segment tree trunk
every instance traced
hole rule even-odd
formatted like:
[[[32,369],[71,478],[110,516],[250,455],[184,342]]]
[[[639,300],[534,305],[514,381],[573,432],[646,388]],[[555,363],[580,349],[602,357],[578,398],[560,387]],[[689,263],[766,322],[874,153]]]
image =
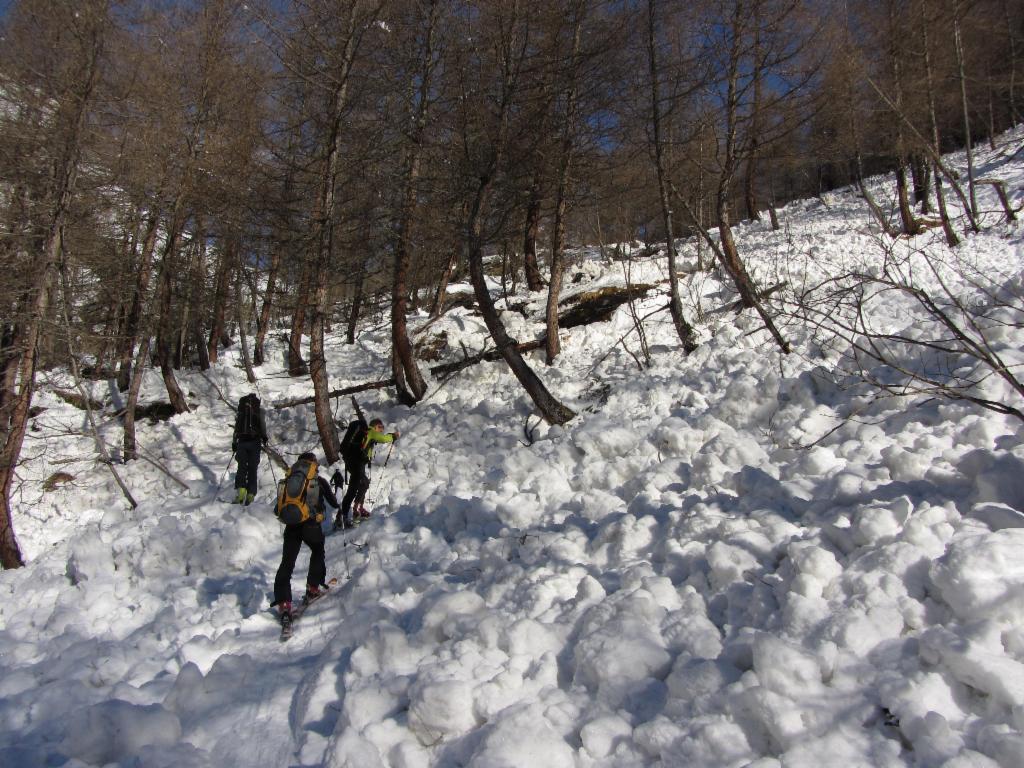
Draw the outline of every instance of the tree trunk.
[[[920,205],[922,215],[928,215],[930,211],[930,182],[931,166],[926,157],[922,156],[916,152],[911,158],[910,165],[913,187],[913,201],[915,205]]]
[[[861,157],[858,152],[856,163],[858,167],[857,184],[861,195],[867,204],[871,213],[879,225],[883,233],[892,238],[896,238],[899,234],[890,223],[888,218],[877,203],[867,188],[863,180]]]
[[[135,425],[135,419],[143,378],[149,359],[151,341],[148,329],[141,338],[132,371],[123,423],[123,460],[126,463],[138,458]]]
[[[906,175],[907,155],[902,125],[897,119],[896,126],[896,142],[897,162],[896,175],[898,208],[901,222],[902,232],[910,236],[917,235],[921,227],[914,217],[910,208]],[[895,6],[890,3],[888,12],[889,28],[889,62],[895,90],[895,106],[902,114],[903,108],[903,93],[902,70],[900,64],[900,49],[898,43],[898,28],[894,10]]]
[[[311,287],[311,267],[308,261],[304,261],[301,271],[296,293],[289,337],[288,362],[288,372],[290,377],[298,377],[308,375],[309,370],[301,354],[301,339],[306,323],[307,308],[309,303],[309,295]]]
[[[1010,56],[1010,69],[1008,85],[1008,91],[1011,125],[1015,127],[1020,119],[1016,99],[1016,85],[1017,63],[1016,37],[1010,13],[1010,6],[1008,0],[1003,0],[1002,5],[1003,14],[1006,22],[1008,45]]]
[[[142,308],[146,300],[152,273],[152,263],[155,250],[159,213],[154,210],[149,213],[143,239],[142,251],[137,270],[136,282],[131,305],[125,324],[122,343],[119,354],[120,359],[117,382],[119,391],[124,392],[128,390],[132,374],[131,370],[133,353],[138,337]]]
[[[978,210],[976,198],[974,163],[968,100],[966,86],[965,61],[961,30],[961,0],[955,0],[953,17],[954,35],[954,50],[960,91],[968,175],[968,190],[971,213],[974,219],[978,219]]]
[[[748,219],[754,221],[760,220],[756,195],[756,172],[760,140],[760,133],[762,102],[762,75],[760,63],[761,59],[760,14],[760,5],[756,3],[754,8],[755,22],[755,33],[753,53],[754,63],[752,72],[754,96],[749,125],[750,134],[747,145],[744,184],[744,195]]]
[[[277,279],[280,268],[282,248],[278,245],[274,247],[271,257],[263,303],[258,320],[254,346],[253,361],[255,366],[261,366],[265,360],[264,345],[270,322],[271,313],[273,305]]]
[[[466,232],[467,248],[470,276],[478,306],[498,350],[547,422],[560,425],[569,421],[576,414],[552,396],[540,379],[527,364],[516,346],[516,342],[510,338],[492,301],[487,286],[483,263],[484,236],[483,227],[496,172],[501,168],[507,149],[510,117],[513,99],[525,44],[519,40],[512,46],[505,47],[511,40],[503,39],[498,50],[501,57],[502,78],[494,136],[486,152],[487,159],[475,175],[477,181],[474,195],[468,209]]]
[[[408,275],[411,258],[410,240],[416,205],[416,186],[419,176],[420,161],[429,105],[432,76],[436,64],[434,46],[439,5],[436,0],[431,0],[424,32],[422,56],[419,69],[409,84],[407,103],[411,107],[415,104],[413,127],[403,169],[403,191],[394,241],[394,267],[391,309],[392,348],[391,363],[399,402],[410,406],[421,400],[426,393],[427,387],[417,364],[407,328],[408,296]]]
[[[925,71],[925,82],[933,152],[936,158],[941,150],[940,137],[936,112],[935,97],[931,63],[930,42],[926,12],[923,4],[920,5],[920,13],[923,59]],[[931,162],[934,169],[934,184],[937,207],[946,241],[949,247],[956,247],[961,242],[952,225],[947,209],[942,188],[942,177],[937,158]]]
[[[725,106],[725,131],[722,168],[717,193],[717,215],[721,246],[718,254],[723,267],[730,276],[745,307],[754,308],[784,354],[791,350],[757,295],[757,291],[740,258],[731,229],[730,216],[730,196],[733,179],[737,166],[737,125],[738,95],[737,86],[740,72],[740,34],[738,26],[743,20],[734,16]]]
[[[50,203],[40,257],[35,265],[35,278],[30,296],[25,306],[26,314],[20,341],[20,355],[17,392],[9,403],[11,418],[4,420],[9,426],[0,450],[0,564],[4,569],[20,567],[24,564],[12,524],[11,491],[28,421],[42,332],[50,302],[58,261],[63,245],[64,228],[68,217],[77,180],[87,112],[99,76],[99,64],[108,23],[105,3],[82,9],[83,28],[78,41],[86,48],[82,52],[85,58],[75,73],[82,76],[78,82],[68,84],[68,89],[54,105],[52,119],[56,130],[64,129],[59,151],[54,160]]]
[[[235,288],[235,311],[238,328],[240,349],[247,380],[251,384],[255,383],[256,379],[248,349],[247,342],[246,326],[243,315],[243,307],[241,285],[244,279],[243,270],[239,263],[236,273]]]
[[[211,363],[208,351],[208,343],[204,338],[201,308],[205,306],[206,260],[207,255],[206,244],[206,232],[201,223],[197,228],[195,257],[192,265],[190,298],[191,318],[187,332],[192,345],[195,349],[198,357],[200,370],[205,371],[209,370]]]
[[[341,152],[342,126],[347,99],[349,76],[356,52],[356,18],[359,2],[354,2],[349,9],[345,43],[340,64],[340,75],[334,93],[330,125],[325,139],[326,154],[321,168],[318,198],[314,206],[315,250],[311,267],[312,309],[311,321],[309,370],[314,390],[314,410],[317,426],[327,465],[335,464],[340,458],[337,430],[330,410],[328,378],[324,348],[325,319],[327,314],[329,266],[333,251],[333,234],[336,213],[335,196]]]
[[[210,362],[216,364],[218,357],[218,351],[225,334],[228,301],[235,270],[239,260],[239,250],[238,233],[232,230],[225,237],[223,248],[218,264],[216,276],[216,283],[211,326],[207,348]]]
[[[349,313],[346,331],[346,342],[350,345],[354,344],[355,342],[358,323],[361,313],[364,294],[364,273],[361,268],[356,275],[356,282],[353,293],[352,302]]]
[[[543,279],[538,264],[537,249],[536,245],[542,204],[540,179],[539,174],[535,174],[531,186],[525,214],[524,233],[524,269],[528,289],[532,292],[540,291],[544,288]]]
[[[14,401],[17,393],[16,386],[20,357],[19,350],[21,345],[20,340],[21,327],[15,322],[4,321],[0,335],[0,445],[5,439],[10,426],[10,403]],[[21,314],[20,307],[15,307],[16,316]]]
[[[760,221],[760,215],[755,190],[755,178],[756,158],[750,155],[746,162],[744,178],[744,199],[747,211],[747,216],[749,220],[756,221]],[[752,139],[752,152],[756,147],[756,141]]]
[[[453,248],[438,283],[437,289],[430,313],[431,318],[437,318],[443,313],[446,296],[447,288],[458,262],[458,258],[459,254],[457,249]]]
[[[670,292],[670,314],[685,353],[688,354],[697,348],[696,334],[693,328],[684,317],[678,281],[677,260],[673,229],[673,219],[669,196],[668,172],[664,156],[664,143],[662,137],[662,112],[660,90],[660,71],[657,59],[656,36],[656,0],[648,0],[648,27],[647,31],[648,59],[651,89],[652,125],[656,168],[660,201],[668,254],[668,265]]]
[[[550,280],[546,308],[546,363],[551,366],[560,351],[560,343],[558,321],[558,303],[563,280],[564,262],[565,220],[570,172],[573,158],[577,115],[578,64],[583,17],[586,7],[586,0],[580,0],[573,4],[573,40],[568,65],[568,82],[565,94],[565,112],[562,130],[559,174],[557,184],[551,242]]]
[[[898,206],[901,218],[902,230],[905,234],[912,236],[917,235],[920,231],[920,224],[913,215],[909,201],[908,186],[906,172],[906,166],[902,160],[896,170],[896,175]]]
[[[483,268],[482,219],[492,183],[488,174],[481,182],[470,210],[467,226],[469,270],[475,296],[486,325],[501,355],[540,411],[544,419],[551,424],[565,424],[576,414],[552,396],[543,383],[526,363],[522,355],[516,348],[516,342],[509,337],[490,297]]]
[[[171,406],[177,414],[184,413],[190,410],[183,392],[178,384],[171,364],[172,276],[174,263],[177,259],[183,221],[179,203],[179,215],[172,218],[172,229],[168,234],[168,241],[163,253],[160,275],[157,289],[158,319],[156,343],[156,357]],[[179,194],[180,201],[184,193]]]

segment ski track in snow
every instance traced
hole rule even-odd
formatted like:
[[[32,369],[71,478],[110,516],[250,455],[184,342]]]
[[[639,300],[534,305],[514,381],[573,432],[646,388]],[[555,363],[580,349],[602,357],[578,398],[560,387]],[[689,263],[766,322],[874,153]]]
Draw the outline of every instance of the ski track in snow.
[[[1024,430],[1015,420],[959,403],[919,397],[874,399],[843,373],[844,360],[795,324],[782,328],[798,352],[781,359],[752,313],[708,314],[699,324],[701,347],[684,358],[665,312],[648,321],[653,365],[642,373],[617,341],[632,325],[622,308],[607,322],[571,329],[555,367],[531,361],[553,392],[580,412],[566,428],[536,425],[533,445],[523,439],[531,404],[503,363],[482,364],[431,386],[426,402],[407,410],[377,392],[362,396],[362,407],[403,432],[385,471],[380,448],[369,487],[373,518],[350,534],[327,538],[328,572],[341,592],[312,607],[283,645],[269,603],[282,540],[268,500],[280,471],[262,460],[258,501],[248,508],[227,504],[234,468],[225,471],[233,414],[210,381],[233,403],[250,390],[234,348],[206,375],[178,372],[194,412],[138,428],[142,449],[190,485],[188,493],[144,460],[118,468],[141,506],[130,512],[108,472],[94,464],[82,414],[52,394],[70,383],[66,372],[43,373],[15,496],[15,526],[28,566],[0,574],[0,766],[128,766],[139,768],[262,766],[443,767],[742,766],[761,768],[839,766],[1020,767],[1024,759]],[[880,260],[879,237],[862,200],[843,190],[781,208],[782,232],[756,222],[736,227],[738,245],[760,285],[799,285]],[[276,410],[271,403],[311,393],[310,383],[285,376],[282,347],[272,347],[258,385],[274,445],[290,459],[317,443],[312,405]],[[980,189],[987,227],[957,253],[1019,293],[1024,257],[1022,225],[1001,225],[994,193]],[[387,367],[388,333],[364,333],[352,348],[336,336],[327,343],[332,388],[375,378]],[[588,249],[566,273],[566,294],[622,282],[621,266]],[[1002,137],[1002,153],[979,153],[980,174],[1002,176],[1021,205],[1024,161],[1003,162],[1024,139],[1020,130]],[[480,349],[486,336],[480,319],[458,309],[429,329],[447,334],[447,350]],[[736,298],[712,273],[700,273],[684,289],[707,312]],[[877,308],[879,328],[917,333],[923,320],[912,305],[893,301]],[[544,297],[533,296],[529,316],[505,311],[510,334],[523,340],[539,333]],[[1024,362],[1020,331],[1009,327],[991,337],[1010,366]],[[663,258],[634,264],[635,283],[664,278]],[[942,251],[941,234],[932,231],[891,248]],[[92,394],[116,411],[121,398],[109,383],[95,383]],[[149,372],[141,402],[165,399],[160,377]],[[115,447],[121,439],[119,421],[107,415],[101,433]],[[41,484],[57,470],[74,478],[46,493]],[[304,548],[292,579],[300,595],[308,557]],[[894,196],[889,180],[877,179],[872,191],[884,202]],[[982,391],[1009,398],[1006,385],[990,377]],[[663,294],[643,300],[640,314],[664,304]],[[339,423],[350,419],[349,401],[334,403]]]

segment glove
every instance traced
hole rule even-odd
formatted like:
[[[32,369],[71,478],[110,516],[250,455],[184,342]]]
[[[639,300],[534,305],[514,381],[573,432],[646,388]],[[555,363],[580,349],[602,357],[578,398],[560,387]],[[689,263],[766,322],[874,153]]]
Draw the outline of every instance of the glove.
[[[262,440],[262,444],[264,448],[267,447],[268,443],[268,439],[267,437],[263,437]]]
[[[341,488],[344,484],[344,479],[339,470],[336,469],[333,474],[331,479],[331,483],[335,490],[336,491]]]
[[[238,446],[237,440],[233,440],[231,445],[232,451],[233,453],[237,452],[237,444]]]
[[[400,432],[396,431],[392,433],[393,441],[397,442],[400,436]]]

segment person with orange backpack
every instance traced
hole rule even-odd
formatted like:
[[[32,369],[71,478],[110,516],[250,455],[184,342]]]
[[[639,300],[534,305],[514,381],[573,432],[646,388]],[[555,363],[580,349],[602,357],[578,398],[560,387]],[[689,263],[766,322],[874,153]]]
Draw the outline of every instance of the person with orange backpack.
[[[321,524],[325,517],[325,503],[337,509],[338,502],[329,484],[318,472],[319,467],[315,454],[307,452],[300,455],[286,477],[279,482],[276,514],[284,525],[282,559],[274,581],[274,605],[278,607],[282,627],[287,631],[293,618],[291,580],[296,560],[304,542],[311,552],[303,604],[307,604],[321,596],[326,589],[325,536]]]

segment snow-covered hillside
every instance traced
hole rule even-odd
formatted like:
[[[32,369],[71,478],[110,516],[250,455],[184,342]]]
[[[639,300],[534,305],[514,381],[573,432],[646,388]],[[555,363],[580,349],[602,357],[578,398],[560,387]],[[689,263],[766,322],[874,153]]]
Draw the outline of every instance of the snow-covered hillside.
[[[684,288],[701,303],[700,348],[684,357],[665,311],[647,321],[653,364],[643,372],[619,342],[632,326],[623,308],[610,321],[567,330],[562,355],[554,367],[532,361],[553,392],[580,412],[564,429],[538,425],[525,394],[502,362],[481,364],[431,386],[425,402],[408,410],[375,391],[359,398],[364,408],[403,433],[386,466],[380,449],[369,494],[374,516],[354,531],[327,539],[328,574],[339,579],[338,591],[313,607],[281,645],[269,595],[280,555],[281,530],[269,508],[277,470],[262,462],[258,502],[246,508],[221,502],[230,496],[231,403],[250,390],[234,351],[206,376],[181,372],[194,412],[139,428],[142,449],[189,485],[188,491],[145,460],[120,469],[140,507],[130,512],[107,470],[93,462],[82,414],[52,393],[70,382],[61,372],[44,375],[21,472],[14,523],[29,565],[0,574],[0,766],[271,767],[740,766],[806,768],[825,766],[1020,766],[1024,764],[1024,435],[1020,421],[959,402],[918,397],[870,399],[798,325],[783,326],[796,351],[781,357],[753,314],[708,313],[736,297],[709,272]],[[862,199],[839,192],[783,208],[780,233],[760,223],[737,227],[738,244],[760,283],[812,281],[846,266],[879,260],[879,238]],[[289,459],[317,444],[312,406],[272,409],[272,403],[312,393],[309,381],[288,379],[277,347],[258,381],[274,446]],[[1014,285],[1024,270],[1024,227],[999,223],[995,212],[958,253]],[[331,387],[373,380],[387,371],[388,333],[364,332],[353,348],[332,337],[328,351]],[[451,357],[482,348],[487,334],[479,316],[459,308],[429,329],[446,335]],[[1024,171],[1020,130],[982,160],[986,173],[1003,176],[1020,205]],[[566,280],[570,292],[621,281],[622,267],[590,250]],[[533,338],[541,328],[543,297],[535,296],[526,315],[510,310],[504,317],[517,339]],[[120,441],[116,387],[103,383],[91,393],[108,404],[103,435],[114,446]],[[1009,365],[1024,363],[1024,338],[1015,327],[992,340]],[[913,335],[923,320],[896,303],[878,321]],[[634,266],[633,280],[654,282],[664,276],[664,259],[650,259]],[[164,399],[158,374],[148,375],[142,401]],[[934,230],[901,247],[944,249]],[[42,484],[57,471],[69,477],[46,492]],[[293,578],[297,590],[305,577],[306,549]],[[665,297],[651,295],[641,312],[664,305]],[[336,402],[340,422],[352,415],[345,399]]]

